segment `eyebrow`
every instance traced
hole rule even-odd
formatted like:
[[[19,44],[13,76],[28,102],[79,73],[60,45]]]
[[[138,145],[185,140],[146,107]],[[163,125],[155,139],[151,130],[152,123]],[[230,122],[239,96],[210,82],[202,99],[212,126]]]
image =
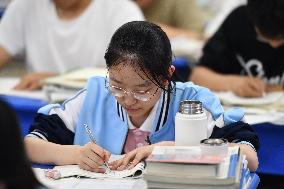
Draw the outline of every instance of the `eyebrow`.
[[[144,83],[135,85],[135,87],[147,87],[151,85],[153,83],[151,81],[145,80],[145,82]],[[119,84],[122,84],[122,82],[114,78],[110,77],[111,80]]]

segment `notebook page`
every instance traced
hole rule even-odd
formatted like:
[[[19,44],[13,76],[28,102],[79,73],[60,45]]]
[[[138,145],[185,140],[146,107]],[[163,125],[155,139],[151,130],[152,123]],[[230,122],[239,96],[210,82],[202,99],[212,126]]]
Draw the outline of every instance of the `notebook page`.
[[[140,162],[133,168],[129,170],[126,169],[126,170],[119,171],[115,170],[111,170],[105,173],[98,173],[80,169],[78,165],[73,165],[57,166],[53,169],[59,171],[60,175],[60,178],[64,178],[74,176],[84,177],[93,178],[121,178],[130,177],[137,178],[141,176],[142,175],[145,168],[145,164],[144,162]],[[111,155],[109,162],[111,162],[122,158],[124,156],[118,155]]]

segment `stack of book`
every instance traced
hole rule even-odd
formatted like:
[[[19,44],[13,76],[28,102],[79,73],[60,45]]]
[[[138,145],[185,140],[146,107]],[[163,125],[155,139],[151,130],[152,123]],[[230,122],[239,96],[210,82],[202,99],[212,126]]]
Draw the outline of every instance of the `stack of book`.
[[[214,188],[224,188],[228,189],[233,188],[242,188],[245,179],[241,179],[242,175],[243,163],[246,157],[240,153],[239,147],[230,147],[228,151],[228,155],[224,157],[220,156],[214,156],[202,155],[200,147],[194,147],[162,146],[160,147],[155,147],[152,153],[146,161],[147,165],[146,174],[145,172],[144,178],[147,182],[148,188],[188,189],[193,188],[211,189]]]

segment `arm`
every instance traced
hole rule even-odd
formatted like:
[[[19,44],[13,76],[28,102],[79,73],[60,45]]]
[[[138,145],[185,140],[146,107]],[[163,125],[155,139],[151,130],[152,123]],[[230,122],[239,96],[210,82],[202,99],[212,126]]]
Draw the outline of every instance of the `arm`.
[[[104,162],[109,160],[110,154],[109,152],[103,149],[99,146],[93,143],[89,143],[83,146],[75,145],[63,145],[57,144],[43,140],[38,138],[30,137],[25,137],[25,143],[26,147],[28,156],[31,160],[33,162],[46,164],[49,163],[57,165],[62,165],[77,164],[83,169],[96,172],[103,172],[105,171],[99,168]]]
[[[11,60],[11,56],[4,48],[0,46],[0,68],[1,68],[7,63]]]
[[[246,155],[246,159],[248,162],[248,167],[251,172],[255,172],[257,170],[259,163],[256,151],[249,145],[244,144],[240,144],[230,143],[231,146],[235,146],[235,145],[239,146],[241,151]]]
[[[82,169],[99,172],[99,166],[103,164],[103,160],[108,161],[110,154],[99,146],[92,143],[87,143],[86,145],[82,146],[73,145],[75,128],[80,114],[81,105],[85,98],[86,90],[81,90],[78,94],[64,103],[63,108],[58,104],[48,105],[40,109],[34,120],[34,122],[31,126],[29,134],[25,138],[25,142],[28,156],[33,162],[40,163],[52,163],[57,165],[78,164]]]
[[[239,121],[224,126],[224,127],[220,128],[218,127],[214,127],[212,134],[209,138],[224,138],[228,140],[232,146],[237,145],[238,145],[243,152],[246,156],[246,158],[248,161],[248,166],[250,170],[251,171],[255,171],[257,168],[259,163],[258,160],[256,151],[258,150],[259,146],[259,139],[256,133],[250,125],[241,121]]]
[[[199,85],[204,86],[212,90],[217,91],[233,91],[236,95],[246,97],[259,97],[263,96],[266,87],[265,83],[261,80],[253,77],[246,76],[242,76],[231,74],[224,74],[218,73],[214,71],[209,68],[201,66],[199,66],[194,68],[190,77],[190,80]]]
[[[33,73],[25,75],[15,87],[14,89],[19,90],[33,90],[40,89],[43,85],[43,80],[49,77],[57,75],[55,74],[57,73],[47,72],[36,72],[38,73]]]

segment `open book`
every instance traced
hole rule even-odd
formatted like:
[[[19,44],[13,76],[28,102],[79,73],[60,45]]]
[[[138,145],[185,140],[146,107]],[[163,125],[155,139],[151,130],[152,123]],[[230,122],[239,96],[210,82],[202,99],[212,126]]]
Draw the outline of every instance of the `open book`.
[[[49,172],[53,172],[53,176],[50,178],[57,179],[72,177],[76,177],[95,178],[124,178],[128,177],[135,178],[139,178],[143,174],[145,167],[145,162],[140,162],[133,168],[129,170],[128,169],[120,171],[114,170],[109,170],[104,173],[98,173],[85,170],[81,169],[78,165],[72,165],[56,166],[52,169],[50,170],[46,170],[46,176],[50,176]],[[122,158],[124,156],[116,155],[112,155],[109,162]]]
[[[57,76],[46,78],[48,79],[44,80],[44,85],[47,86],[53,86],[70,89],[80,89],[84,87],[85,87],[86,84],[88,79],[91,77],[96,76],[101,76],[105,77],[107,72],[107,69],[103,68],[98,68],[90,67],[88,68],[83,68],[75,70],[73,70]]]

